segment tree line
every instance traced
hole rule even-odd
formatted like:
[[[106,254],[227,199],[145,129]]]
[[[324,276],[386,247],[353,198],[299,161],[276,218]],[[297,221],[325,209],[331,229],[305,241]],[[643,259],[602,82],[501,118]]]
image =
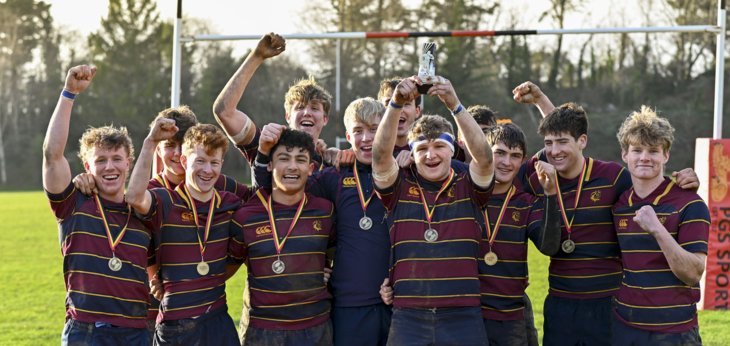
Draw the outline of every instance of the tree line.
[[[567,43],[564,36],[547,37],[511,36],[488,38],[436,38],[438,73],[452,80],[464,105],[485,104],[520,125],[528,136],[528,152],[540,149],[542,140],[535,134],[540,115],[535,110],[511,101],[511,89],[524,80],[534,80],[556,104],[573,101],[585,106],[590,120],[588,154],[605,160],[621,160],[615,133],[622,119],[645,103],[655,108],[678,129],[669,169],[692,167],[695,137],[711,137],[714,87],[715,35],[697,33],[659,34],[583,35]],[[170,105],[170,89],[173,23],[161,20],[154,2],[141,0],[112,0],[98,30],[83,38],[68,34],[53,21],[48,3],[36,0],[0,0],[0,190],[40,188],[41,143],[68,68],[81,63],[93,63],[100,71],[91,89],[76,101],[73,123],[97,126],[110,123],[127,126],[137,144],[141,143],[155,114]],[[298,30],[305,32],[342,31],[433,31],[490,29],[502,22],[500,29],[521,29],[534,27],[534,23],[525,23],[523,13],[507,10],[498,0],[422,0],[416,7],[407,7],[402,0],[317,0],[307,3],[307,13],[319,13]],[[376,96],[379,81],[387,77],[413,75],[418,69],[418,55],[425,40],[397,39],[389,40],[341,40],[341,112],[330,111],[330,123],[321,135],[331,146],[344,131],[340,115],[349,102],[357,97]],[[336,41],[330,40],[307,41],[306,62],[291,58],[304,52],[284,54],[261,67],[251,82],[239,107],[254,116],[258,124],[283,121],[283,94],[296,79],[312,75],[334,94]],[[213,100],[246,55],[235,55],[230,44],[218,42],[183,44],[182,60],[181,103],[191,106],[202,122],[215,123],[211,111]],[[643,20],[643,26],[708,24],[716,22],[717,2],[708,0],[657,0],[640,2],[640,13],[631,14]],[[590,11],[575,0],[549,0],[549,6],[539,17],[539,22],[557,28],[578,26],[565,24],[568,17]],[[247,181],[248,167],[233,150],[227,156],[224,172]],[[210,32],[209,23],[185,17],[185,32],[190,33]],[[78,145],[69,142],[67,156],[76,173],[83,169],[75,154]],[[435,101],[426,100],[424,113],[445,113]],[[68,138],[77,139],[87,126],[74,125]],[[730,130],[726,121],[724,134]]]

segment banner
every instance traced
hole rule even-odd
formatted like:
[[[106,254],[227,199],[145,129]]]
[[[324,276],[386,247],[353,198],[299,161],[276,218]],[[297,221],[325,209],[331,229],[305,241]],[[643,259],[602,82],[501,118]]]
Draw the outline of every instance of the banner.
[[[710,211],[711,221],[708,242],[708,253],[705,273],[701,281],[702,297],[698,306],[699,309],[714,310],[727,310],[730,298],[730,188],[730,139],[720,139],[698,138],[696,142],[695,155],[695,169],[700,181],[700,188],[698,192],[707,203]]]

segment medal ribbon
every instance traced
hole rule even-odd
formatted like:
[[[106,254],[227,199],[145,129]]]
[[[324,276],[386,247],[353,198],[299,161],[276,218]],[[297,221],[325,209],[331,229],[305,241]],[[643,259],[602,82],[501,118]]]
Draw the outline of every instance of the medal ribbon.
[[[514,194],[516,190],[515,186],[513,184],[508,191],[499,213],[499,214],[494,226],[494,230],[492,231],[489,220],[488,211],[488,207],[484,211],[486,228],[487,232],[487,237],[489,246],[491,252],[491,247],[495,240],[502,220],[506,210],[509,202],[511,198]]]
[[[259,189],[256,194],[259,198],[267,211],[268,216],[270,225],[272,230],[272,235],[277,254],[280,254],[283,248],[286,241],[293,230],[302,212],[307,199],[305,194],[302,199],[293,218],[286,235],[280,243],[279,239],[274,217],[273,212],[271,196],[270,194],[267,201],[261,194]]]
[[[169,182],[163,173],[158,175],[158,181],[162,181],[161,182],[166,189],[171,189],[171,186]]]
[[[360,180],[357,168],[357,161],[355,161],[353,172],[354,174],[354,178],[356,183],[356,187],[361,206],[364,214],[365,214],[368,206],[372,199],[374,195],[374,191],[375,190],[371,191],[370,196],[366,199],[365,200],[364,194],[361,187]]]
[[[204,237],[201,242],[200,236],[198,231],[200,226],[199,217],[194,199],[190,194],[184,182],[179,185],[182,185],[185,193],[189,200],[189,206],[192,210],[193,215],[196,226],[196,235],[198,240],[201,256],[201,260],[203,259],[208,237],[214,214],[215,209],[215,205],[217,193],[214,193],[210,201],[208,212],[208,216],[206,222],[204,232]]]
[[[583,186],[583,181],[585,177],[586,171],[586,160],[585,158],[582,167],[582,171],[580,175],[577,187],[573,211],[574,211],[570,221],[568,221],[566,211],[563,200],[562,196],[562,192],[559,185],[559,177],[556,171],[555,177],[555,181],[557,192],[557,199],[564,225],[569,236],[572,231],[572,225],[577,211],[576,211],[580,198]]]
[[[110,230],[109,224],[105,215],[103,207],[99,196],[96,194],[94,195],[96,204],[101,216],[102,222],[104,226],[107,237],[108,243],[112,252],[115,258],[115,250],[116,246],[122,241],[123,236],[126,232],[131,216],[131,208],[127,203],[128,213],[126,221],[117,238],[115,240],[113,237]]]
[[[454,168],[450,168],[450,172],[449,177],[445,180],[437,194],[435,198],[433,207],[429,208],[428,204],[425,198],[425,194],[418,181],[418,179],[416,176],[416,182],[418,186],[420,192],[420,196],[423,204],[426,215],[427,221],[430,228],[431,221],[436,207],[437,201],[441,193],[443,193],[449,186],[453,180],[455,173],[453,169]]]

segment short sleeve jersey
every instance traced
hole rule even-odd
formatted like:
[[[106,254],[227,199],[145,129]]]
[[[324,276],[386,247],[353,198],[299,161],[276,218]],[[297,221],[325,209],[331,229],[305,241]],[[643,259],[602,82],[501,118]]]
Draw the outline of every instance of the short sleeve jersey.
[[[665,256],[654,237],[644,230],[633,221],[636,211],[646,205],[652,206],[660,222],[683,249],[689,252],[706,254],[710,220],[709,212],[706,204],[696,193],[679,188],[671,179],[665,178],[664,182],[645,198],[639,198],[632,189],[624,193],[614,207],[615,227],[620,245],[623,267],[623,279],[619,290],[616,295],[615,314],[619,321],[635,328],[656,332],[673,333],[685,332],[698,326],[696,304],[701,296],[699,284],[687,285],[673,274]]]
[[[127,230],[116,247],[113,255],[102,219],[102,215],[93,197],[84,196],[71,184],[60,194],[46,193],[59,226],[59,238],[63,260],[63,268],[66,290],[66,317],[85,323],[104,322],[120,327],[145,328],[149,297],[148,281],[146,270],[152,238],[149,230],[138,218],[129,214],[130,210],[126,203],[116,203],[102,199],[103,212],[109,224],[110,232],[113,238],[117,238],[128,219]],[[110,270],[109,261],[114,256],[123,261],[120,271]]]
[[[153,195],[154,200],[149,216],[158,244],[156,255],[165,294],[161,302],[158,322],[197,317],[215,309],[223,307],[226,303],[225,288],[225,269],[228,262],[242,257],[230,240],[234,237],[230,226],[233,215],[240,205],[240,199],[231,193],[214,191],[213,215],[206,242],[205,231],[210,209],[210,202],[195,201],[198,218],[197,226],[190,198],[179,185],[174,191],[162,188],[149,190]],[[197,265],[203,260],[209,265],[209,272],[202,276],[197,270]],[[199,244],[205,244],[204,252]]]
[[[536,242],[542,225],[543,207],[541,200],[527,193],[517,191],[510,199],[502,214],[502,208],[507,195],[506,193],[491,195],[486,210],[491,231],[487,232],[484,217],[480,221],[484,230],[480,247],[479,268],[482,314],[485,319],[498,320],[520,320],[524,318],[524,305],[523,296],[528,284],[528,268],[527,264],[528,238]],[[486,265],[484,257],[490,250],[497,255],[498,259],[497,263],[493,265]],[[494,234],[496,224],[501,214],[502,216],[499,227]],[[488,233],[494,237],[490,247]]]
[[[376,190],[388,213],[387,219],[391,238],[391,268],[390,277],[394,291],[394,306],[400,308],[473,307],[480,306],[480,289],[477,260],[481,238],[481,228],[477,220],[481,210],[486,204],[492,188],[481,189],[471,181],[468,171],[456,173],[441,194],[437,195],[444,182],[436,184],[425,181],[409,168],[400,169],[399,176],[392,187]],[[426,241],[426,234],[429,227],[439,232],[436,241]],[[431,222],[427,222],[427,212],[421,198],[423,191],[429,210],[433,211]]]
[[[235,242],[248,268],[248,281],[251,299],[250,324],[254,328],[280,330],[297,330],[312,327],[325,322],[329,319],[331,297],[323,281],[324,270],[326,262],[325,253],[334,236],[334,209],[332,203],[324,199],[307,194],[304,206],[289,235],[287,234],[297,213],[299,204],[290,206],[272,202],[272,211],[281,250],[277,252],[267,206],[269,193],[263,189],[259,189],[254,197],[242,206],[235,216],[234,227],[238,229]],[[278,259],[285,265],[282,273],[274,273],[274,265]]]
[[[618,290],[621,279],[621,264],[618,242],[613,226],[612,208],[618,197],[632,186],[630,175],[624,168],[616,163],[586,158],[585,171],[580,196],[576,196],[579,184],[579,177],[569,180],[559,177],[559,185],[567,219],[572,221],[571,240],[575,242],[575,250],[571,253],[566,253],[562,250],[551,258],[549,273],[550,294],[564,298],[581,299],[599,298],[612,296]],[[534,172],[523,189],[539,197],[545,196]],[[568,239],[565,222],[561,221],[561,243]],[[534,167],[534,157],[527,163],[527,167]],[[580,198],[575,208],[576,198]]]

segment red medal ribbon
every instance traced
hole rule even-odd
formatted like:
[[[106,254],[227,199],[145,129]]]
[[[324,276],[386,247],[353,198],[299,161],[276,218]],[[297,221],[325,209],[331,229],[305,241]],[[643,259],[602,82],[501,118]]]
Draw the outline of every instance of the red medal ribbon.
[[[514,194],[516,190],[515,186],[513,184],[508,191],[499,213],[499,214],[494,226],[494,230],[492,231],[489,220],[488,212],[488,208],[485,208],[484,213],[485,217],[488,243],[491,251],[491,248],[495,240],[502,220],[506,210],[509,202],[511,198]]]
[[[277,254],[280,254],[283,248],[286,241],[293,230],[302,212],[307,200],[306,195],[303,196],[298,207],[287,232],[283,240],[279,241],[278,234],[273,213],[272,202],[272,198],[270,194],[267,201],[258,190],[256,194],[261,201],[267,211],[268,216],[271,229],[272,229],[272,235]]]
[[[356,187],[361,206],[364,214],[366,213],[366,210],[374,195],[374,191],[375,190],[371,191],[370,196],[366,199],[365,200],[364,194],[361,187],[359,176],[357,168],[357,161],[355,161],[353,170]]]
[[[429,209],[428,204],[425,198],[425,194],[418,181],[418,179],[416,176],[416,182],[418,186],[420,193],[421,200],[423,204],[426,215],[427,221],[430,228],[431,221],[436,207],[437,201],[441,193],[443,193],[450,185],[453,180],[455,173],[452,167],[450,169],[449,177],[445,180],[437,194],[435,199],[433,207]]]
[[[557,199],[564,224],[569,237],[572,231],[572,226],[577,210],[576,210],[579,202],[583,186],[583,181],[585,177],[586,171],[586,160],[585,158],[582,167],[582,171],[580,175],[576,191],[576,195],[573,210],[574,212],[570,220],[568,222],[566,211],[562,197],[562,192],[559,185],[559,179],[557,171],[555,177],[555,181],[557,192]]]
[[[204,236],[201,242],[200,236],[198,231],[200,226],[199,217],[194,199],[190,194],[184,182],[182,182],[178,187],[182,185],[185,194],[187,198],[189,203],[189,207],[192,211],[196,227],[196,235],[198,240],[201,256],[201,260],[205,259],[204,258],[204,254],[210,229],[215,211],[216,197],[220,198],[216,190],[210,200],[208,212],[208,216],[205,225]]]

